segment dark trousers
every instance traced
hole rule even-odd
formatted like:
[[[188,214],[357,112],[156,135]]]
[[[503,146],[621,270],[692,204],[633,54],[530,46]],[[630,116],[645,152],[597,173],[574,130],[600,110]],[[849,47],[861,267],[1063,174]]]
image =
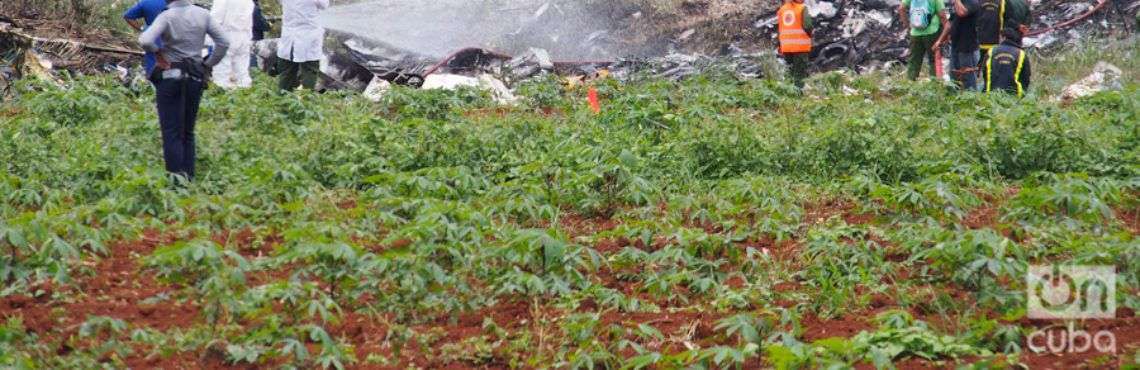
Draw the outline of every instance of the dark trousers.
[[[804,80],[808,77],[809,59],[810,53],[786,53],[783,56],[788,66],[788,73],[791,80],[795,86],[802,88],[804,85]]]
[[[979,63],[980,54],[977,50],[969,52],[962,52],[952,49],[951,69],[953,77],[959,87],[968,91],[978,91],[977,83],[978,77],[978,71],[977,67]]]
[[[201,99],[205,86],[204,82],[186,78],[179,80],[159,80],[156,84],[156,102],[161,129],[163,145],[163,154],[167,171],[173,174],[183,177],[187,180],[192,180],[195,174],[195,158],[196,154],[194,129]]]
[[[935,64],[933,46],[934,42],[939,38],[939,32],[934,34],[922,36],[911,36],[910,43],[910,56],[908,62],[908,68],[907,75],[909,79],[916,80],[920,74],[924,61],[929,62],[929,69],[931,77],[935,75]]]
[[[278,81],[279,89],[285,91],[293,91],[299,86],[303,87],[311,90],[315,88],[320,66],[318,61],[314,61],[298,63],[282,58],[278,58]]]

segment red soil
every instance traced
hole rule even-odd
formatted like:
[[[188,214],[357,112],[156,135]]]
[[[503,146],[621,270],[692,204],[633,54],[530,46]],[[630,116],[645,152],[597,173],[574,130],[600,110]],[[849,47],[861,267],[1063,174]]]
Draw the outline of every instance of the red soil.
[[[996,222],[998,215],[998,210],[993,204],[986,204],[970,211],[962,221],[963,225],[971,229],[976,229],[995,228]]]
[[[803,206],[804,211],[803,222],[805,226],[817,225],[837,216],[841,217],[848,225],[858,225],[869,224],[873,222],[876,216],[875,214],[859,213],[855,212],[856,205],[850,201],[842,200],[830,199],[820,202],[807,204]]]
[[[565,213],[559,220],[559,224],[571,237],[586,236],[593,235],[600,232],[612,230],[620,225],[620,221],[609,218],[595,218],[587,217],[574,213]]]
[[[755,240],[747,240],[739,243],[743,248],[756,250],[769,255],[775,260],[779,261],[788,262],[794,261],[799,255],[801,251],[801,247],[797,242],[790,240],[781,241],[779,242],[771,238],[766,238]]]
[[[811,314],[807,314],[800,320],[804,331],[800,338],[805,342],[809,343],[817,340],[835,337],[849,338],[857,334],[862,331],[874,331],[874,326],[866,321],[865,317],[850,314],[847,318],[823,320]]]
[[[601,322],[603,328],[610,325],[616,325],[628,327],[635,327],[640,324],[651,326],[667,337],[672,337],[705,345],[725,344],[724,338],[719,338],[723,333],[715,329],[717,322],[725,317],[717,313],[684,311],[674,312],[646,313],[623,313],[610,311],[602,315]]]
[[[152,273],[142,272],[136,262],[140,258],[150,254],[161,241],[168,240],[149,231],[143,241],[112,243],[109,248],[111,255],[95,263],[91,277],[81,278],[75,286],[83,289],[78,302],[51,302],[51,292],[37,297],[11,296],[0,299],[0,317],[22,317],[29,331],[44,334],[66,330],[84,322],[89,316],[106,316],[126,321],[136,327],[149,327],[162,330],[174,327],[189,327],[197,317],[197,308],[190,305],[168,301],[152,305],[143,305],[142,301],[163,293],[174,294],[174,289],[159,284]],[[45,286],[50,291],[53,287]]]
[[[599,241],[595,247],[597,251],[603,254],[614,254],[619,252],[627,247],[631,247],[648,252],[653,252],[664,248],[670,243],[670,239],[659,236],[655,237],[651,245],[647,245],[644,240],[639,239],[633,240],[627,238],[621,237],[613,239],[606,239]]]
[[[1140,235],[1140,207],[1130,209],[1119,209],[1116,211],[1117,217],[1133,235]]]
[[[109,244],[109,256],[93,263],[91,276],[79,278],[73,288],[63,288],[60,292],[78,299],[54,301],[52,296],[56,288],[48,284],[39,288],[48,292],[35,297],[16,295],[0,299],[0,318],[21,317],[27,330],[45,338],[66,339],[77,333],[78,327],[90,317],[102,316],[123,320],[133,328],[147,327],[159,330],[168,330],[174,328],[188,328],[195,324],[199,317],[199,308],[190,303],[181,303],[173,299],[153,304],[143,304],[144,300],[163,294],[176,295],[175,289],[163,285],[156,281],[153,273],[142,271],[137,261],[153,252],[158,245],[169,244],[174,240],[171,235],[160,235],[154,231],[146,231],[141,241],[132,242],[117,242]],[[144,359],[146,351],[137,349],[132,356],[126,359],[129,366],[141,368],[151,367],[153,360]],[[72,350],[63,344],[60,350],[66,352]]]
[[[1074,329],[1084,331],[1092,335],[1102,331],[1107,331],[1115,338],[1116,346],[1116,353],[1100,353],[1094,349],[1081,353],[1070,353],[1066,351],[1060,354],[1026,352],[1020,359],[1032,369],[1110,369],[1120,368],[1134,360],[1133,356],[1140,348],[1140,319],[1132,309],[1126,308],[1118,308],[1116,318],[1111,320],[1090,320],[1076,323]],[[1051,331],[1059,337],[1062,332],[1064,323],[1052,321],[1026,320],[1018,322],[1024,327]],[[1038,339],[1035,343],[1039,346],[1044,344],[1045,339]]]
[[[255,258],[269,255],[275,246],[280,244],[279,236],[274,239],[278,242],[267,240],[258,248],[254,248],[254,244],[258,237],[253,229],[247,227],[239,230],[226,230],[218,232],[211,236],[211,240],[219,245],[224,246],[231,247],[244,257],[249,258]]]
[[[337,203],[337,208],[341,210],[348,210],[357,208],[357,201],[353,199],[346,199]]]

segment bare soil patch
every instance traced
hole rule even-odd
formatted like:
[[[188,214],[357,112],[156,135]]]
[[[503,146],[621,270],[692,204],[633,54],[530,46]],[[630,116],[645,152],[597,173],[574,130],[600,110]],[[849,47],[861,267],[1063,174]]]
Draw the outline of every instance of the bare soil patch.
[[[809,314],[802,318],[801,323],[803,327],[804,331],[801,337],[804,342],[812,342],[817,340],[835,337],[850,338],[862,331],[870,331],[874,330],[874,326],[865,320],[867,318],[857,315],[847,315],[845,318],[824,320],[814,315]]]
[[[1129,209],[1118,209],[1116,212],[1117,217],[1133,235],[1140,235],[1140,207]]]

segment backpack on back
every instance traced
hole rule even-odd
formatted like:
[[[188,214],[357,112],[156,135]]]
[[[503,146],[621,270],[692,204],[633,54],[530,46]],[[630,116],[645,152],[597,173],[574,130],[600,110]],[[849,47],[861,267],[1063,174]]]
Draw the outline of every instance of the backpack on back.
[[[912,0],[909,9],[909,13],[910,25],[912,29],[924,29],[930,26],[932,19],[931,0]]]

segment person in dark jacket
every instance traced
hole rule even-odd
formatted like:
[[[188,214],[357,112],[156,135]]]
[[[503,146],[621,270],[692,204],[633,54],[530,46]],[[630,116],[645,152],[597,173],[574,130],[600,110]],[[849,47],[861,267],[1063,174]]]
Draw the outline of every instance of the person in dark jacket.
[[[271,25],[265,16],[260,5],[260,0],[254,0],[253,28],[252,40],[256,46],[257,41],[264,40],[267,33],[271,31]],[[256,52],[251,53],[251,66],[265,70],[267,69],[258,63],[258,56]]]
[[[271,30],[271,25],[264,15],[260,4],[260,0],[254,0],[253,31],[253,35],[252,40],[255,41],[264,40],[266,33]]]
[[[1015,94],[1019,97],[1023,97],[1029,88],[1032,73],[1031,65],[1026,52],[1022,49],[1021,42],[1022,37],[1020,31],[1015,29],[1006,29],[1002,34],[1003,38],[1000,44],[992,49],[985,64],[985,92],[1002,91]]]
[[[980,59],[976,22],[979,5],[977,0],[953,0],[950,21],[950,26],[945,28],[939,39],[934,43],[934,49],[940,49],[948,40],[951,47],[951,74],[958,87],[967,91],[978,91],[977,86],[978,66]]]
[[[980,0],[980,5],[977,16],[977,36],[979,40],[980,47],[984,54],[1000,43],[1003,32],[1007,29],[1017,30],[1023,35],[1027,33],[1031,15],[1030,6],[1026,0]],[[983,60],[987,57],[983,54]]]

